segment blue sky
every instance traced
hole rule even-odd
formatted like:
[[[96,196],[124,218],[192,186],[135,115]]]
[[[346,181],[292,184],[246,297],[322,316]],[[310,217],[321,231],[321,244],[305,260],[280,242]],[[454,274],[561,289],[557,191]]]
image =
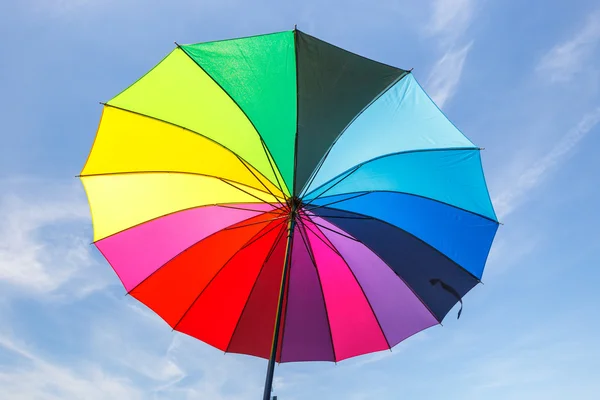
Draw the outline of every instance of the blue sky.
[[[600,392],[600,323],[596,317],[600,306],[600,213],[600,157],[600,8],[594,0],[562,1],[388,0],[376,1],[266,1],[216,0],[167,2],[134,0],[24,0],[0,2],[0,204],[0,397],[8,399],[196,399],[229,400],[260,398],[267,362],[245,356],[225,355],[172,329],[125,294],[113,272],[89,243],[92,237],[89,213],[82,187],[76,179],[93,139],[102,107],[97,102],[107,100],[160,60],[177,43],[190,43],[291,29],[295,23],[304,31],[348,49],[403,68],[414,68],[414,75],[464,133],[482,148],[484,165],[492,198],[502,223],[481,284],[466,297],[463,316],[457,321],[451,312],[445,322],[402,343],[392,351],[360,357],[337,364],[287,364],[277,368],[275,386],[281,399],[525,399],[588,399]]]

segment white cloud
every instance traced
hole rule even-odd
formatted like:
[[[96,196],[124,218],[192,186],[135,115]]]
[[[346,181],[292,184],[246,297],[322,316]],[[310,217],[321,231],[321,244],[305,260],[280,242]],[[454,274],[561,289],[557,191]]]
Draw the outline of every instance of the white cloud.
[[[598,49],[600,42],[600,11],[590,14],[585,23],[579,31],[569,39],[556,45],[546,54],[541,59],[536,69],[537,72],[541,74],[552,82],[569,82],[579,73],[589,67],[590,59],[594,52]]]
[[[5,194],[0,197],[0,272],[0,284],[11,286],[20,291],[25,290],[40,294],[56,293],[57,289],[76,280],[78,284],[69,288],[69,295],[83,296],[107,284],[105,277],[96,273],[92,267],[96,262],[93,257],[87,228],[89,224],[89,211],[80,187],[41,181],[25,181],[17,184],[4,182],[0,182]]]
[[[600,123],[600,107],[584,115],[577,125],[566,133],[547,154],[536,161],[527,168],[523,170],[519,177],[509,187],[494,198],[493,202],[499,218],[504,218],[512,212],[523,200],[526,193],[539,185],[554,168],[558,164],[564,161],[569,156],[572,151],[585,137],[590,132]]]
[[[186,375],[173,355],[173,350],[177,348],[176,336],[170,330],[164,322],[160,325],[152,323],[159,317],[152,318],[149,325],[145,321],[141,321],[136,314],[135,319],[135,325],[126,325],[127,330],[122,330],[114,324],[118,321],[104,319],[99,323],[93,322],[95,328],[89,340],[95,348],[104,349],[105,355],[113,356],[117,363],[133,372],[151,380],[159,385],[159,390],[165,390],[181,381]],[[136,333],[136,329],[143,329],[147,331],[148,339],[141,341]],[[171,343],[164,351],[164,340],[171,336]],[[119,307],[119,302],[115,302],[115,306]],[[123,299],[120,303],[125,303]]]
[[[443,55],[434,66],[431,71],[426,84],[429,94],[437,105],[442,108],[447,101],[454,95],[458,87],[461,77],[466,58],[472,46],[472,42],[457,50],[450,50]]]
[[[135,399],[143,399],[142,392],[131,384],[128,380],[108,374],[104,371],[94,366],[76,366],[69,367],[57,365],[47,361],[25,346],[6,336],[0,336],[0,347],[12,353],[18,357],[19,361],[7,368],[0,363],[0,387],[2,387],[2,397],[13,400],[77,400],[81,399],[92,400],[103,400],[108,398],[137,400]]]
[[[202,342],[179,333],[173,333],[166,323],[157,324],[158,317],[149,318],[131,309],[125,304],[136,301],[125,297],[115,298],[108,295],[102,303],[82,310],[77,303],[57,306],[59,314],[69,313],[65,307],[84,311],[85,318],[72,319],[68,326],[75,331],[86,331],[91,334],[51,343],[65,349],[65,356],[56,352],[56,348],[48,348],[44,336],[24,334],[30,342],[26,343],[15,339],[20,331],[7,332],[7,327],[23,325],[13,323],[4,315],[0,314],[0,325],[5,327],[0,333],[0,378],[1,398],[36,400],[125,399],[240,400],[259,397],[264,379],[264,360],[223,353]],[[77,359],[71,358],[72,350],[80,348],[88,349]],[[57,318],[51,312],[47,318]],[[50,351],[43,353],[38,348]]]
[[[471,0],[433,0],[431,4],[431,17],[424,30],[427,35],[434,38],[442,52],[441,56],[430,71],[427,81],[427,88],[430,95],[437,105],[441,108],[450,100],[457,90],[462,76],[462,72],[466,58],[474,42],[470,39],[467,44],[459,44],[465,42],[465,34],[473,19],[475,12],[475,2]]]
[[[426,27],[426,33],[433,36],[439,36],[442,41],[451,43],[458,38],[462,36],[471,23],[474,13],[475,4],[473,0],[434,0],[432,4],[431,18]]]
[[[106,314],[93,316],[88,323],[91,334],[86,340],[92,350],[88,357],[97,365],[103,366],[109,371],[118,370],[125,376],[132,377],[144,392],[144,398],[163,399],[240,400],[256,397],[260,394],[267,363],[262,359],[232,354],[226,354],[196,339],[172,330],[162,319],[152,312],[139,313],[146,308],[131,297],[109,295],[109,310]]]

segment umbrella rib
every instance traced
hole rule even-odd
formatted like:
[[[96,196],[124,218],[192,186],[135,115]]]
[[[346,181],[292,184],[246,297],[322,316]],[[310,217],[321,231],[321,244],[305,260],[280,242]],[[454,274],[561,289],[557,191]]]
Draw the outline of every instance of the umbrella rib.
[[[269,162],[269,164],[274,175],[276,180],[278,189],[285,195],[282,184],[279,180],[279,178],[272,161],[271,157],[267,157]],[[265,143],[261,137],[261,145],[263,146],[263,150],[266,152],[268,150]]]
[[[316,168],[311,175],[309,181],[305,184],[300,192],[301,193],[310,186],[318,174],[322,166],[329,155],[331,151],[335,145],[347,130],[367,109],[387,92],[401,80],[409,75],[410,71],[405,71],[405,73],[401,75],[392,82],[385,88],[375,97],[360,111],[355,115],[352,119],[343,129],[330,145],[326,152],[321,158]]]
[[[111,172],[102,173],[86,174],[82,174],[75,177],[82,178],[91,177],[114,176],[131,175],[154,174],[175,174],[186,175],[201,176],[205,177],[212,178],[233,183],[253,189],[263,193],[272,195],[283,206],[279,200],[279,196],[274,195],[265,185],[267,192],[259,188],[245,184],[244,183],[214,175],[198,173],[197,172],[179,171],[153,170],[146,170],[144,171],[133,171]]]
[[[224,353],[228,352],[234,337],[238,329],[241,320],[244,313],[255,290],[257,284],[263,272],[266,265],[273,253],[275,249],[281,240],[285,231],[282,229],[279,233],[270,250],[264,260],[258,275],[246,300],[243,308],[237,321],[234,329],[228,344]]]
[[[391,346],[384,331],[377,315],[371,303],[371,302],[366,294],[362,285],[356,276],[354,272],[347,262],[344,257],[335,247],[331,242],[331,248],[335,249],[336,254],[340,257],[354,278],[370,308],[373,315],[386,342],[388,348],[391,349]],[[326,236],[323,232],[321,232],[324,237],[329,241]],[[317,235],[325,244],[326,242]],[[311,220],[312,224],[316,224],[315,222]],[[319,229],[317,226],[316,228],[318,231]],[[333,233],[334,231],[330,229]]]
[[[305,234],[307,236],[306,229],[306,225],[302,219],[303,218],[299,218],[299,221],[302,225],[299,230],[300,235],[314,267],[317,275],[319,285],[319,289],[323,302],[324,309],[326,314],[327,324],[333,354],[334,362],[337,362],[337,358],[334,344],[329,315],[329,311],[327,305],[324,294],[323,289],[321,278],[310,242],[307,237],[305,238]]]
[[[180,50],[185,54],[216,84],[230,99],[236,106],[245,117],[252,126],[262,143],[263,139],[262,136],[252,120],[241,106],[221,84],[210,74],[204,69],[200,63],[193,58],[186,50],[179,45],[180,44],[175,43]],[[264,153],[268,161],[272,156],[266,147],[267,146],[263,146]],[[274,174],[276,178],[278,174]],[[282,173],[279,171],[280,175]],[[277,167],[276,162],[275,165]]]
[[[250,238],[243,247],[234,252],[231,256],[219,269],[197,296],[179,319],[172,328],[173,331],[175,331],[180,323],[195,304],[197,301],[216,278],[238,253],[248,245],[249,242],[255,238],[272,223],[269,223],[268,225]]]
[[[323,196],[326,193],[332,189],[350,176],[358,170],[361,166],[362,165],[357,165],[348,173],[342,178],[334,184],[324,191],[312,199],[307,202],[306,205],[307,206],[311,204],[316,200]]]
[[[246,227],[260,224],[266,222],[271,222],[283,219],[284,218],[288,218],[288,215],[283,215],[278,217],[263,221],[259,221],[242,225],[237,225],[225,228],[222,230],[233,230],[242,228]]]
[[[236,153],[236,155],[240,161],[246,168],[261,184],[272,196],[276,198],[280,205],[283,207],[282,203],[276,195],[272,193],[272,191],[267,187],[263,181],[258,178],[256,174],[252,171],[246,163],[242,161],[238,155]],[[281,191],[284,196],[286,195]]]
[[[170,125],[199,136],[213,143],[226,150],[235,156],[249,165],[253,165],[246,160],[240,156],[230,148],[215,140],[194,130],[190,129],[178,124],[142,113],[117,106],[105,103],[100,103],[106,107],[110,107],[126,112],[134,114]],[[270,182],[270,180],[263,175],[264,178]]]
[[[225,208],[234,209],[246,211],[250,211],[264,213],[273,213],[280,210],[282,208],[273,206],[274,208],[273,210],[267,211],[252,209],[239,207],[231,206],[226,203],[222,203],[224,204],[216,204],[214,205],[220,207]],[[248,203],[243,203],[246,204]]]
[[[345,216],[326,215],[319,215],[323,218],[345,219],[358,219],[362,220],[367,219],[374,219],[371,217],[363,217]]]
[[[266,258],[267,261],[270,260],[270,259],[274,252],[276,248],[276,245],[274,245],[270,250]],[[282,230],[278,235],[278,236],[275,241],[276,244],[281,241],[282,238],[285,232],[285,230]]]
[[[253,239],[240,248],[240,250],[244,249],[244,248],[248,247],[265,236],[272,231],[284,223],[286,221],[282,221],[280,222],[279,222],[275,225],[267,230],[255,239]]]
[[[272,205],[272,203],[264,200],[256,196],[241,188],[237,186],[233,183],[229,181],[222,178],[216,178],[229,185],[255,198],[263,203],[267,204]]]
[[[201,242],[215,235],[224,230],[225,229],[219,229],[219,230],[193,243],[187,247],[176,254],[157,268],[156,270],[151,273],[127,292],[126,295],[131,294],[136,288],[142,284],[166,265],[168,264],[187,251]],[[230,225],[228,226],[233,226],[233,225],[258,217],[256,216],[251,217]]]
[[[358,239],[354,239],[374,254],[394,273],[405,285],[413,294],[439,324],[441,324],[441,322],[432,311],[426,303],[406,281],[399,274],[394,271],[384,259],[383,257],[382,257],[368,245]],[[331,223],[337,227],[332,221]],[[339,226],[338,228],[343,231]]]
[[[367,164],[377,161],[381,159],[395,156],[408,154],[430,152],[453,151],[479,151],[483,150],[482,148],[473,146],[474,147],[465,147],[443,148],[431,148],[421,149],[405,150],[384,154],[364,161],[351,167],[335,176],[317,187],[305,195],[309,195],[328,185],[346,174],[350,175],[360,168]],[[316,197],[321,197],[323,193],[322,193]],[[335,185],[339,183],[338,181]]]
[[[164,214],[144,221],[118,231],[93,242],[90,244],[95,244],[101,241],[117,235],[134,228],[138,227],[142,225],[159,219],[165,217],[181,212],[208,207],[216,206],[247,211],[256,212],[262,214],[267,214],[274,213],[280,209],[276,208],[272,210],[267,211],[259,210],[254,210],[237,207],[225,206],[225,204],[207,204],[205,205],[195,206],[181,209]],[[244,220],[255,218],[257,216],[251,216]],[[247,203],[228,203],[231,204],[249,204]],[[272,206],[271,204],[268,205]]]
[[[338,200],[325,204],[308,208],[304,208],[304,211],[310,211],[321,208],[330,206],[331,205],[342,202],[351,200],[371,193],[373,192],[356,192],[359,193],[359,194],[346,198]],[[329,197],[335,197],[336,195],[332,196]],[[323,198],[327,198],[327,195],[326,197]]]
[[[303,221],[303,225],[305,228],[305,230],[308,230],[332,250],[332,251],[341,256],[339,252],[333,245],[328,242],[324,240],[312,229]],[[349,236],[339,234],[342,236],[347,238],[358,242],[358,240]],[[309,220],[311,224],[316,224],[316,223],[308,218],[305,219]]]
[[[325,207],[335,209],[342,211],[348,211],[334,207],[330,207],[331,205],[367,195],[374,193],[392,193],[399,194],[416,197],[434,202],[456,209],[487,220],[496,224],[501,225],[501,223],[489,217],[469,210],[455,205],[451,204],[429,197],[413,193],[397,191],[385,190],[371,190],[373,191],[359,192],[355,193],[360,193],[356,196],[350,197],[332,202],[324,205],[307,209],[304,211],[311,211],[316,209]],[[339,195],[337,195],[329,196],[330,197],[335,197]],[[355,192],[350,192],[344,194],[350,194]],[[360,215],[364,215],[366,214],[354,213]],[[326,199],[328,196],[325,196],[323,199]]]
[[[316,222],[312,220],[309,216],[305,216],[304,218],[308,220],[313,224],[321,228],[329,231],[338,235],[354,241],[358,241],[357,239],[349,235],[338,232],[330,228]],[[309,228],[311,227],[307,227],[307,229],[311,230],[312,233],[316,235],[316,233]],[[316,215],[321,218],[325,218],[324,216]],[[372,218],[359,218],[362,219],[374,219]],[[333,248],[331,249],[335,251]]]

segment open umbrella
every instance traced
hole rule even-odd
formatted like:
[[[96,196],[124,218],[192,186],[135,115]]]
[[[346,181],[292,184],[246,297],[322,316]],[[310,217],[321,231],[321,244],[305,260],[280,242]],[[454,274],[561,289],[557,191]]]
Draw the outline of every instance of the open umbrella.
[[[409,72],[350,53],[295,29],[287,32],[191,45],[179,45],[149,72],[105,104],[94,144],[81,176],[91,207],[95,244],[114,269],[128,293],[154,311],[172,327],[226,352],[247,354],[269,359],[264,398],[270,397],[275,362],[336,361],[390,348],[417,332],[440,323],[453,306],[480,281],[498,223],[487,190],[480,160],[480,150],[443,115]]]

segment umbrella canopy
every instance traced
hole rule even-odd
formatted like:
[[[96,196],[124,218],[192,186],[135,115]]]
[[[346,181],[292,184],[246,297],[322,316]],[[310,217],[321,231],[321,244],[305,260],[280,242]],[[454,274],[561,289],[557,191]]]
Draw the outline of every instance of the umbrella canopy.
[[[453,306],[480,281],[498,223],[487,190],[478,149],[440,111],[409,72],[349,52],[297,30],[259,36],[179,46],[139,80],[105,104],[93,147],[81,175],[91,207],[95,243],[117,274],[128,293],[153,310],[173,328],[227,352],[247,354],[270,359],[271,379],[273,361],[338,361],[363,354],[388,349],[417,332],[440,323]]]

